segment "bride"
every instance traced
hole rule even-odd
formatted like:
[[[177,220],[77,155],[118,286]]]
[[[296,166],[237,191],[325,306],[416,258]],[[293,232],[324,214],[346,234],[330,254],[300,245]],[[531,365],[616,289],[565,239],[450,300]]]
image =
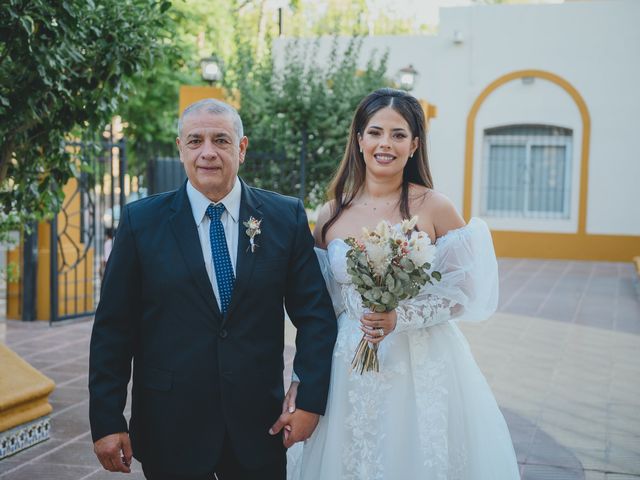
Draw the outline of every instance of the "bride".
[[[459,320],[479,321],[487,318],[496,309],[498,292],[497,265],[489,230],[482,220],[474,218],[466,225],[448,198],[434,190],[427,160],[424,115],[418,100],[403,91],[381,88],[363,99],[355,113],[345,154],[330,188],[329,202],[323,206],[314,234],[320,259],[338,316],[339,330],[333,356],[331,383],[327,409],[311,438],[289,450],[289,478],[299,480],[418,480],[508,480],[520,478],[508,428],[486,381],[472,357],[468,344],[455,323]],[[433,268],[442,274],[442,281],[426,285],[414,299],[402,301],[393,312],[365,314],[359,295],[346,272],[347,237],[360,237],[363,227],[373,230],[381,219],[396,224],[417,214],[417,229],[427,233],[437,247]],[[379,373],[352,371],[351,362],[363,333],[372,344],[378,344]],[[294,380],[282,407],[288,411],[294,410],[297,384]]]

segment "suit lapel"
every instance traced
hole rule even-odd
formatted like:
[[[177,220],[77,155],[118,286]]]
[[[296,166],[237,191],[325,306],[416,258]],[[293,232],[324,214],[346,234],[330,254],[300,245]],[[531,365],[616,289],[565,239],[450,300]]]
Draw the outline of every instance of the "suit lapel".
[[[176,239],[185,262],[198,289],[206,303],[216,315],[217,317],[221,316],[205,266],[200,242],[196,226],[194,222],[193,215],[186,191],[186,181],[182,188],[176,192],[175,198],[172,204],[173,213],[170,218],[170,223],[172,231]]]
[[[260,249],[258,246],[252,254],[250,247],[249,238],[246,232],[246,228],[243,223],[252,217],[258,220],[262,219],[263,215],[259,208],[261,204],[259,200],[254,195],[251,188],[241,181],[242,187],[242,193],[238,225],[238,247],[236,261],[236,279],[231,302],[222,323],[225,324],[228,318],[232,315],[234,310],[240,302],[245,290],[249,287],[251,277],[256,259],[259,255]],[[255,238],[256,244],[260,245],[260,235]]]

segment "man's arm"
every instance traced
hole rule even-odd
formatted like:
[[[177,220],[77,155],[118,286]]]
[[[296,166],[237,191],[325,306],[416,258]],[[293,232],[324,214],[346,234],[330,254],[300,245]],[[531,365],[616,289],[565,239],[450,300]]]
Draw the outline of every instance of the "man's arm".
[[[328,393],[332,355],[337,333],[337,324],[332,303],[327,290],[314,249],[314,241],[309,228],[307,219],[302,203],[298,202],[296,214],[296,237],[287,280],[285,303],[288,314],[297,329],[296,342],[296,355],[294,361],[294,369],[300,380],[296,402],[299,409],[318,414],[324,414]]]
[[[136,328],[139,316],[140,286],[139,260],[130,222],[130,210],[125,207],[104,276],[99,304],[96,312],[90,344],[89,384],[90,400],[90,419],[92,435],[96,451],[103,466],[111,465],[117,471],[122,471],[121,453],[126,463],[130,462],[130,449],[127,424],[123,411],[126,403],[127,387],[131,373],[131,365]],[[118,453],[109,454],[107,458],[100,453],[115,451],[114,442],[118,444]]]

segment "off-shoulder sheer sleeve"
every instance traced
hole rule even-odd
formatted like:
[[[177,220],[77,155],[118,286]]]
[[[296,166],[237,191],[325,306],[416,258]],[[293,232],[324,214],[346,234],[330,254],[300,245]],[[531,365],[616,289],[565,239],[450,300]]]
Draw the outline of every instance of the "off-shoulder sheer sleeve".
[[[449,232],[436,241],[437,248],[433,268],[442,274],[441,281],[425,285],[416,297],[401,302],[396,309],[397,317],[396,331],[400,332],[412,329],[432,326],[452,319],[472,321],[482,321],[495,312],[498,302],[498,268],[490,232],[485,222],[474,217],[466,226]]]

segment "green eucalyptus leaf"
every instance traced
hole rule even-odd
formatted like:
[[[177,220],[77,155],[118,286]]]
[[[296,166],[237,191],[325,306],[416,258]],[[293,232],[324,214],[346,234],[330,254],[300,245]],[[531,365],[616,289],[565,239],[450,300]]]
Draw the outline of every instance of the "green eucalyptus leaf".
[[[368,287],[374,287],[375,285],[375,283],[371,277],[367,275],[363,275],[361,278],[364,284]]]
[[[385,278],[385,282],[386,286],[389,290],[393,290],[396,286],[396,283],[392,274],[387,274],[387,275]]]
[[[381,295],[380,302],[383,304],[387,305],[392,301],[393,297],[390,292],[386,291]]]

